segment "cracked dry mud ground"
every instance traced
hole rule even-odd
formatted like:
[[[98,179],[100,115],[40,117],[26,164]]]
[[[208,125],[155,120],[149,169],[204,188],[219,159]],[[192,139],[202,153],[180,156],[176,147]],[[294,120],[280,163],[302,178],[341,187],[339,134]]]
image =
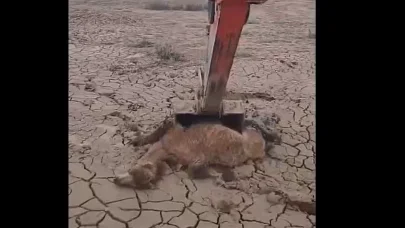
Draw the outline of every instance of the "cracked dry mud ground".
[[[281,117],[278,128],[281,132],[283,141],[262,164],[237,167],[238,176],[243,179],[227,189],[214,184],[212,180],[191,180],[182,172],[166,174],[155,190],[135,190],[117,187],[111,181],[116,172],[123,172],[128,168],[132,160],[140,156],[146,148],[135,149],[127,145],[136,132],[149,132],[172,111],[171,104],[174,100],[191,98],[199,82],[194,74],[195,67],[201,65],[205,54],[207,13],[203,11],[158,11],[142,9],[140,1],[114,0],[69,0],[69,215],[69,227],[91,227],[108,228],[131,227],[135,228],[164,227],[253,227],[315,227],[315,215],[312,201],[315,194],[315,125],[314,121],[315,103],[314,59],[315,41],[308,34],[308,29],[315,30],[315,0],[295,0],[269,1],[261,6],[252,6],[251,17],[243,32],[228,85],[229,97],[247,99],[246,107],[248,115],[260,118],[275,113]],[[165,42],[171,44],[185,56],[185,61],[165,63],[157,59],[154,46]],[[290,200],[282,200],[278,190],[282,190]]]

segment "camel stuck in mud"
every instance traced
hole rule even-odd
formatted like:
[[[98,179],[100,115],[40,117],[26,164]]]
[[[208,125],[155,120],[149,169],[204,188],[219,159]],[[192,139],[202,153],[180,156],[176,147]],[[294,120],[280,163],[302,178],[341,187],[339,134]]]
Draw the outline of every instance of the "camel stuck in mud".
[[[231,169],[237,166],[241,165],[250,160],[259,160],[265,157],[269,144],[280,143],[280,137],[274,132],[269,133],[265,131],[254,121],[247,121],[252,125],[260,129],[260,131],[252,128],[246,128],[240,133],[232,129],[217,123],[199,123],[186,128],[169,120],[165,120],[161,127],[152,133],[146,136],[138,138],[132,141],[132,145],[138,145],[153,144],[149,149],[145,155],[135,162],[128,172],[116,177],[115,182],[118,185],[135,187],[136,188],[152,188],[161,177],[168,165],[174,169],[187,168],[188,175],[192,178],[205,178],[213,176],[218,177],[222,175],[232,175]],[[220,167],[223,173],[219,174],[214,171],[213,166]]]

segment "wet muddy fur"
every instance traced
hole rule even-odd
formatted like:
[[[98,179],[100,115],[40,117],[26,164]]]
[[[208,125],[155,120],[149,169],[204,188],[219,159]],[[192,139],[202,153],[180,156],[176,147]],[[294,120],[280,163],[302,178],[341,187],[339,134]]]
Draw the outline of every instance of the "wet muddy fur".
[[[262,159],[265,155],[265,149],[269,144],[278,143],[279,138],[277,133],[267,131],[258,123],[254,121],[247,121],[248,124],[258,130],[245,129],[242,134],[219,124],[207,123],[200,123],[187,128],[175,124],[170,119],[166,118],[162,125],[150,134],[136,138],[131,143],[138,146],[153,143],[146,154],[136,162],[134,166],[126,174],[119,176],[115,179],[115,184],[140,188],[150,188],[154,186],[164,172],[166,162],[171,168],[180,164],[187,172],[190,177],[196,179],[208,178],[214,176],[218,177],[221,172],[223,181],[231,181],[236,178],[231,168],[242,164],[248,160],[253,159]],[[216,165],[217,169],[213,172],[210,165]],[[222,166],[222,170],[217,168]]]

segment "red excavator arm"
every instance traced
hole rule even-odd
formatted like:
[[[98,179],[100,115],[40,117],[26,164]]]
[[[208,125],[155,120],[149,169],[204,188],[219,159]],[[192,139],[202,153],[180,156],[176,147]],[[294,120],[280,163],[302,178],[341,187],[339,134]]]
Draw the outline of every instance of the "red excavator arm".
[[[182,125],[187,126],[196,122],[209,118],[219,119],[224,125],[241,132],[244,119],[244,111],[242,101],[231,101],[223,100],[235,53],[236,52],[243,26],[248,20],[250,9],[250,4],[261,4],[268,0],[208,0],[208,17],[209,21],[208,32],[208,43],[205,70],[199,69],[198,74],[200,78],[200,87],[198,92],[196,101],[182,101],[174,105],[176,121]]]
[[[210,24],[209,29],[208,47],[206,64],[202,81],[203,91],[201,106],[201,111],[209,113],[216,113],[221,112],[221,105],[223,96],[226,91],[226,87],[233,62],[234,56],[238,46],[240,36],[244,25],[248,18],[250,10],[250,4],[262,4],[268,0],[209,0],[209,4],[208,11]]]

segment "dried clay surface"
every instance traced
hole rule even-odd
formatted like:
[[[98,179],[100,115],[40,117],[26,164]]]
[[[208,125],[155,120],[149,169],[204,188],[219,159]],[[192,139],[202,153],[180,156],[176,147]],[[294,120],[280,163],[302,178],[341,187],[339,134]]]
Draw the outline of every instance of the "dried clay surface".
[[[263,162],[245,164],[235,169],[237,179],[219,184],[211,179],[194,180],[189,178],[185,172],[167,172],[154,190],[136,190],[117,186],[112,182],[118,172],[125,172],[133,162],[144,154],[149,146],[134,147],[129,143],[135,136],[153,131],[167,116],[172,115],[172,101],[193,98],[198,85],[195,69],[203,63],[206,47],[206,37],[207,13],[201,0],[172,0],[164,2],[132,0],[69,0],[69,227],[128,228],[181,227],[315,227],[315,72],[315,0],[271,0],[260,6],[252,5],[248,23],[244,27],[229,81],[227,99],[244,99],[248,117],[259,119],[266,124],[273,113],[280,117],[277,127],[283,143],[275,146]]]

